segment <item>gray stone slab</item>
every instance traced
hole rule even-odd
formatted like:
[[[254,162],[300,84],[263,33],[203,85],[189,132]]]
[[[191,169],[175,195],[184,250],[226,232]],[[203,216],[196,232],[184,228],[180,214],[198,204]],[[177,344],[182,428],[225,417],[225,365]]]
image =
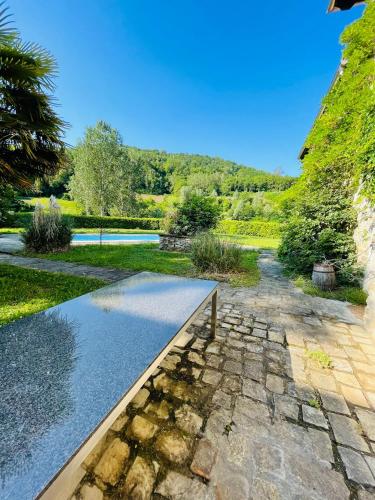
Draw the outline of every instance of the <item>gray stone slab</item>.
[[[343,444],[354,448],[362,451],[369,452],[369,448],[367,444],[361,435],[359,425],[352,419],[338,414],[328,413],[329,420],[331,424],[334,434],[336,440],[339,444]]]
[[[349,479],[359,484],[375,486],[375,481],[373,476],[363,456],[360,454],[350,449],[339,446],[338,450],[345,467]]]
[[[10,324],[0,329],[0,391],[1,409],[0,432],[0,499],[20,500],[34,498],[48,483],[100,424],[113,408],[171,341],[215,287],[217,282],[176,277],[145,272]]]

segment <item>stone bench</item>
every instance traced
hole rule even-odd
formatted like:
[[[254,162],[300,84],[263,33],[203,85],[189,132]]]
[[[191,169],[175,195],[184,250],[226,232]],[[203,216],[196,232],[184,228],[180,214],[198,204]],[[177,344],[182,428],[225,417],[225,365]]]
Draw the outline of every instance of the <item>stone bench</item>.
[[[45,499],[65,499],[69,497],[84,474],[81,464],[173,346],[180,340],[200,309],[212,299],[211,335],[215,334],[217,290],[217,282],[143,272],[93,292],[7,325],[0,329],[0,499],[23,500],[38,497]]]

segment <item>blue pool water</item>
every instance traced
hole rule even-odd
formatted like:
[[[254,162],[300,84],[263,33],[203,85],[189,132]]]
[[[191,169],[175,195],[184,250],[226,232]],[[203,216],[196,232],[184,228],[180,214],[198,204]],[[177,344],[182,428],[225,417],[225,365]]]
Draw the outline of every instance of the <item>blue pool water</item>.
[[[134,241],[138,242],[159,243],[159,235],[155,234],[116,234],[113,233],[109,234],[102,234],[102,242],[130,242]],[[100,234],[74,234],[73,238],[73,242],[100,242]]]

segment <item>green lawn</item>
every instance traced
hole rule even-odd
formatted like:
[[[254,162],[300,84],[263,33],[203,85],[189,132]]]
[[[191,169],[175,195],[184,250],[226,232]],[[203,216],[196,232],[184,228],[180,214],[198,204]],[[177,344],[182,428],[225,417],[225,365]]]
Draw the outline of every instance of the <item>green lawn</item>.
[[[0,264],[0,326],[17,319],[46,309],[60,303],[104,286],[106,283],[100,280],[95,279],[70,276],[22,268],[4,264]]]
[[[57,201],[61,208],[62,214],[79,215],[82,213],[82,207],[73,200],[57,199]],[[47,207],[50,198],[44,197],[34,197],[32,198],[23,198],[22,201],[32,207],[34,207],[38,202]]]
[[[160,251],[157,245],[153,244],[137,244],[135,245],[89,245],[73,247],[68,251],[59,253],[41,254],[35,254],[39,257],[43,257],[53,260],[60,260],[77,263],[88,264],[95,266],[110,267],[140,271],[149,271],[186,276],[198,276],[194,267],[188,254],[173,252]],[[235,286],[253,286],[259,281],[259,272],[257,266],[257,261],[258,253],[254,251],[245,251],[243,258],[243,272],[233,274],[229,276],[229,282]]]
[[[304,293],[314,296],[318,296],[324,298],[349,302],[353,304],[362,305],[366,305],[367,295],[361,288],[352,286],[341,286],[334,290],[330,291],[323,291],[318,288],[309,278],[303,276],[299,276],[293,280],[293,281],[296,286],[302,289]]]
[[[266,249],[277,249],[280,243],[280,239],[260,237],[249,236],[243,235],[235,235],[217,234],[222,240],[241,245],[250,246],[255,248]]]

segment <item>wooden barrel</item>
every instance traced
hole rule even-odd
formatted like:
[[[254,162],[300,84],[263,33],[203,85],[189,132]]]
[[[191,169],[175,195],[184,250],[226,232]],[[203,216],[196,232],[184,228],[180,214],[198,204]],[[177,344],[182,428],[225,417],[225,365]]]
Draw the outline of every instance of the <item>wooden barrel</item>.
[[[313,268],[312,279],[313,283],[317,286],[322,290],[327,291],[334,289],[336,284],[336,280],[334,267],[330,264],[316,263]]]

